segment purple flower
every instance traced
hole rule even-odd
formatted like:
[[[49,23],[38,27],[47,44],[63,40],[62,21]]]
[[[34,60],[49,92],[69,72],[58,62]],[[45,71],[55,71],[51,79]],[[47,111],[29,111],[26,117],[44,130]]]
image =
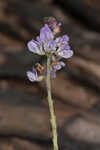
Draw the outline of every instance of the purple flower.
[[[51,56],[51,73],[50,73],[52,78],[55,78],[56,76],[56,71],[60,70],[61,68],[65,66],[64,62],[60,61],[63,58],[69,58],[73,55],[73,51],[71,49],[69,45],[69,37],[66,35],[61,36],[57,37],[56,35],[59,33],[61,25],[61,23],[58,23],[56,19],[52,17],[51,17],[47,19],[47,24],[46,24],[42,27],[40,31],[40,35],[36,37],[36,40],[33,40],[29,41],[27,45],[29,50],[30,51],[36,54],[41,55],[46,55],[48,58],[48,55]],[[27,75],[30,81],[34,82],[35,81],[40,81],[44,79],[44,75],[45,76],[47,75],[47,71],[44,66],[43,71],[41,71],[41,65],[37,67],[37,71],[33,67],[33,71],[32,72],[30,71],[27,72]],[[38,70],[39,75],[38,77],[37,72]]]
[[[38,81],[38,77],[37,72],[35,68],[34,67],[32,71],[33,72],[29,71],[27,73],[28,78],[31,82]]]
[[[73,55],[73,51],[71,49],[70,51],[70,46],[68,45],[69,37],[67,35],[61,36],[63,37],[59,37],[55,39],[54,40],[54,36],[53,33],[47,24],[45,24],[43,28],[41,28],[40,32],[40,36],[38,36],[37,35],[36,40],[32,40],[29,42],[28,43],[28,47],[29,51],[30,51],[37,54],[42,55],[46,55],[47,53],[56,54],[58,56],[60,56],[67,59],[68,58],[69,58]]]
[[[53,69],[56,73],[56,71],[61,69],[61,68],[65,66],[65,63],[61,61],[57,62],[53,67]]]
[[[67,35],[64,35],[64,36],[56,38],[55,42],[59,45],[57,46],[64,44],[68,44],[69,38]]]
[[[62,36],[62,38],[60,40],[60,42],[66,43],[69,42],[69,37],[66,35]]]
[[[47,51],[48,52],[51,52],[56,50],[56,42],[54,40],[54,36],[51,30],[46,23],[45,26],[42,28],[41,28],[40,32],[40,36],[37,36],[36,41],[34,40],[29,41],[28,43],[28,47],[29,51],[30,51],[37,54],[41,55],[45,55]]]
[[[52,71],[51,69],[50,75],[52,78],[56,78],[56,71],[60,70],[61,68],[65,66],[65,63],[61,61],[57,62],[56,63],[56,64],[52,66]]]
[[[56,51],[57,56],[60,56],[67,59],[68,58],[72,57],[73,53],[72,49],[71,51],[70,48],[70,47],[68,43],[69,39],[70,38],[66,35],[64,35],[64,36],[56,38],[56,40],[55,41],[58,47],[57,52]]]
[[[60,49],[57,51],[57,55],[67,59],[68,58],[72,57],[73,55],[73,51],[72,50]]]

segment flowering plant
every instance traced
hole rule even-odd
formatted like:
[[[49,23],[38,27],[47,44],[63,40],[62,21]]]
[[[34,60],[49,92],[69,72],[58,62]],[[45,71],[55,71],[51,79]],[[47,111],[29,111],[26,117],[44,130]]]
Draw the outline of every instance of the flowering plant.
[[[61,31],[61,23],[58,23],[56,19],[52,17],[46,18],[46,19],[44,27],[42,27],[40,31],[40,35],[36,37],[36,40],[33,40],[29,41],[27,45],[29,50],[30,51],[34,53],[43,56],[41,55],[46,55],[47,57],[47,66],[46,68],[38,63],[37,62],[36,68],[33,68],[32,71],[28,71],[27,74],[28,77],[31,82],[37,81],[41,81],[46,78],[46,82],[48,97],[48,101],[50,112],[51,122],[53,137],[53,144],[54,150],[58,150],[57,133],[56,124],[56,120],[54,112],[52,96],[51,95],[51,87],[50,78],[55,78],[56,76],[56,72],[66,65],[65,64],[63,61],[60,60],[63,58],[67,59],[71,57],[73,55],[73,51],[70,49],[69,42],[69,38],[67,35],[59,36],[58,35]]]

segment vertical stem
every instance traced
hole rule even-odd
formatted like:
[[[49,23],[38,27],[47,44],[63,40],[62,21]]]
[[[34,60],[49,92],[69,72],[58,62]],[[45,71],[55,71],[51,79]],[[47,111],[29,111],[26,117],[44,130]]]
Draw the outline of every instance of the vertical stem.
[[[53,142],[53,148],[54,150],[58,150],[57,135],[56,119],[54,112],[53,102],[51,94],[51,88],[50,75],[51,65],[50,67],[51,60],[51,56],[48,56],[47,59],[47,75],[46,82],[48,97],[48,101],[50,114],[51,120],[50,118],[52,128],[53,140],[52,138]]]

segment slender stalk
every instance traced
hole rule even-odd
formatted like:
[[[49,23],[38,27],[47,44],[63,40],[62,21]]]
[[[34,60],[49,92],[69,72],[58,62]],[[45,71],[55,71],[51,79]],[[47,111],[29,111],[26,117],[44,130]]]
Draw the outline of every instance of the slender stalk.
[[[51,67],[50,64],[51,60],[51,56],[48,56],[47,59],[47,75],[46,82],[48,97],[48,101],[50,114],[51,120],[50,118],[52,128],[53,140],[52,138],[53,142],[53,150],[58,150],[57,135],[57,134],[56,119],[54,111],[53,102],[51,94],[51,88],[50,75],[50,71]]]

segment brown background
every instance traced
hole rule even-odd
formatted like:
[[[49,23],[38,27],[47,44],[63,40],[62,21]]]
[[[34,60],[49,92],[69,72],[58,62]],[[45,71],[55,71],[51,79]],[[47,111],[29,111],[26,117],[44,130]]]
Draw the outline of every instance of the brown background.
[[[46,150],[52,149],[52,140],[51,142],[52,134],[49,119],[49,115],[45,85],[45,83],[30,83],[26,76],[26,71],[31,69],[34,64],[42,61],[40,57],[28,52],[27,47],[27,42],[36,36],[43,24],[43,17],[48,16],[53,16],[63,23],[63,33],[67,33],[70,37],[70,44],[75,53],[73,57],[66,61],[65,59],[66,67],[57,73],[57,78],[52,81],[52,90],[58,126],[58,134],[59,146],[61,150],[100,150],[100,1],[98,0],[33,0],[0,0],[0,150]]]

